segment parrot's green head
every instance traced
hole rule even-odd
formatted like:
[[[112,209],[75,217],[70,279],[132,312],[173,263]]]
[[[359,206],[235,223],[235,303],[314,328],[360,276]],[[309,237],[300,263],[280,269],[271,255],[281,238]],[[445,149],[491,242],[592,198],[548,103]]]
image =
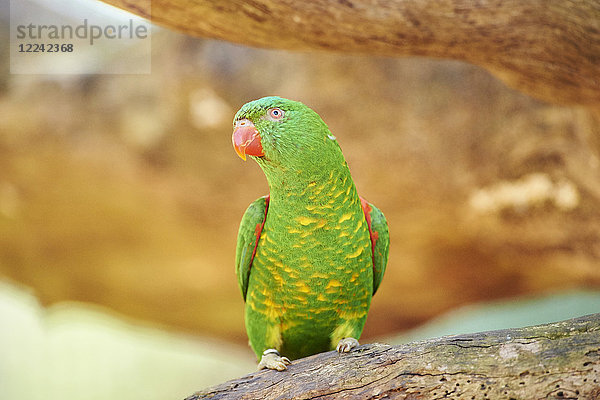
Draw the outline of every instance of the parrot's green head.
[[[286,171],[311,169],[326,165],[328,161],[343,162],[343,156],[334,136],[330,132],[327,126],[316,112],[299,102],[277,97],[265,97],[246,104],[237,112],[234,119],[233,146],[240,157],[245,160],[247,155],[253,157],[264,170],[282,169]]]

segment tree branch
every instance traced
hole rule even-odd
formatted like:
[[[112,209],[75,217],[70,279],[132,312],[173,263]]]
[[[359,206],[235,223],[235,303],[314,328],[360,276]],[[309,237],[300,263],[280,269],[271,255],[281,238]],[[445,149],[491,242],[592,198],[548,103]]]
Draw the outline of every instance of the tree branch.
[[[124,0],[102,0],[150,19],[155,23],[195,36],[215,38],[252,46],[296,50],[322,50],[390,56],[427,56],[463,60],[486,68],[508,84],[533,96],[550,102],[600,105],[600,0],[487,0],[475,1],[453,0],[318,0],[306,1],[284,0],[242,0],[227,2],[216,0],[195,1],[187,0],[151,0]]]
[[[562,322],[531,327],[445,337],[398,346],[379,344],[364,345],[348,354],[340,355],[334,352],[323,353],[295,361],[286,372],[268,371],[256,372],[194,394],[185,400],[213,399],[382,399],[453,398],[480,399],[600,399],[600,313]]]

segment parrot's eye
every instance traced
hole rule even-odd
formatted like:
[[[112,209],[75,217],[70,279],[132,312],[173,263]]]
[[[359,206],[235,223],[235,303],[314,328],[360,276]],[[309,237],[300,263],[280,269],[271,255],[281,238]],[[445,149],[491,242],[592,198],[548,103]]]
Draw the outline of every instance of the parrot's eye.
[[[270,108],[267,112],[268,118],[274,120],[278,120],[282,119],[284,115],[284,111],[279,108]]]

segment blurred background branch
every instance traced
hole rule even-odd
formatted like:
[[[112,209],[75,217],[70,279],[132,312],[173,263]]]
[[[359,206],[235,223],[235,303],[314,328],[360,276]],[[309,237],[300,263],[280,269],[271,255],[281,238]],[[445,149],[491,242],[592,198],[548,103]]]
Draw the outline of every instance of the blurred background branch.
[[[314,0],[301,2],[290,0],[248,0],[224,3],[218,0],[196,1],[182,0],[102,0],[151,20],[156,24],[195,36],[214,38],[247,45],[288,50],[321,50],[360,54],[395,56],[425,56],[466,61],[486,68],[509,85],[539,99],[558,103],[600,105],[600,0],[564,1],[560,0],[500,1],[429,0],[425,1]]]

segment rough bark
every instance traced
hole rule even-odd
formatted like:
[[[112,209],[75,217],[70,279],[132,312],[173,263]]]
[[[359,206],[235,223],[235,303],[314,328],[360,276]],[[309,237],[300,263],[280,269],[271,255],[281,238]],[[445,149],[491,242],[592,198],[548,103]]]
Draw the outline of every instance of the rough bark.
[[[364,345],[348,354],[340,355],[334,352],[323,353],[296,361],[285,372],[260,371],[196,393],[185,400],[210,399],[385,399],[455,398],[478,399],[600,399],[600,313],[571,320],[531,327],[446,337],[396,346],[381,344]]]
[[[194,1],[184,0],[102,0],[150,19],[157,24],[196,36],[215,38],[253,46],[297,50],[322,50],[391,56],[427,56],[463,60],[486,68],[508,84],[535,97],[554,103],[600,104],[600,0],[510,0],[502,1],[428,0],[422,1],[400,0],[317,0],[305,1],[283,0],[242,0],[227,2],[216,0]]]

